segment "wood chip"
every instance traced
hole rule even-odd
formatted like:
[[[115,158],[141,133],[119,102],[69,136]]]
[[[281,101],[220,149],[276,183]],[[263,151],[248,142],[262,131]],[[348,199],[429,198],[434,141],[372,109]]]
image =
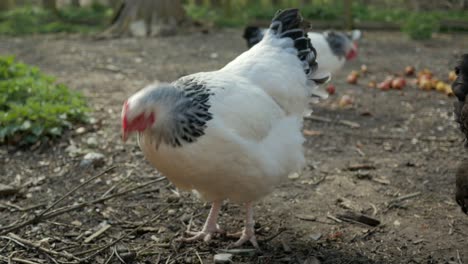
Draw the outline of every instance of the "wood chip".
[[[380,221],[378,220],[362,214],[355,213],[353,212],[349,211],[345,213],[337,215],[337,218],[344,221],[351,222],[355,222],[360,223],[374,227],[380,225]]]
[[[347,167],[347,170],[351,171],[366,170],[374,170],[377,168],[373,165],[369,164],[352,164]]]
[[[318,241],[322,236],[322,234],[320,233],[313,233],[315,234],[311,234],[310,237],[312,239],[315,241]]]
[[[297,217],[297,218],[301,220],[308,221],[316,221],[317,218],[315,216],[311,215],[306,215],[300,214],[295,216]]]
[[[351,121],[345,120],[339,120],[338,123],[348,126],[352,128],[359,128],[362,126],[359,123]]]
[[[10,185],[0,184],[0,197],[4,196],[8,196],[16,194],[21,190],[17,187],[11,186]]]
[[[321,131],[314,130],[304,129],[303,132],[304,135],[307,136],[319,136],[323,134]]]
[[[390,183],[391,182],[387,179],[383,178],[377,178],[373,177],[371,180],[375,182],[379,183],[383,185],[389,185]]]

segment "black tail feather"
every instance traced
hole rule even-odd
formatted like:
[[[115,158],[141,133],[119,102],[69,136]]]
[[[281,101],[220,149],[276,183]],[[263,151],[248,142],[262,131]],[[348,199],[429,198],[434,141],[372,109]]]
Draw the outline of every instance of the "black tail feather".
[[[298,51],[298,55],[299,59],[303,62],[304,66],[304,70],[307,75],[309,75],[317,70],[318,66],[316,61],[317,55],[315,48],[312,45],[309,38],[307,37],[307,33],[303,27],[303,19],[298,9],[293,8],[291,9],[279,10],[274,17],[271,22],[270,29],[274,31],[281,38],[290,38],[294,40],[294,46]],[[328,77],[323,80],[313,80],[320,83],[328,80]]]
[[[468,93],[468,54],[464,54],[458,64],[455,69],[457,76],[456,80],[452,83],[452,89],[454,93],[458,100],[454,103],[454,107],[455,119],[458,124],[461,131],[465,136],[465,146],[468,147],[468,101],[466,100]]]
[[[263,36],[263,34],[262,29],[256,26],[247,26],[244,30],[243,37],[247,42],[248,49],[252,47],[262,40]]]

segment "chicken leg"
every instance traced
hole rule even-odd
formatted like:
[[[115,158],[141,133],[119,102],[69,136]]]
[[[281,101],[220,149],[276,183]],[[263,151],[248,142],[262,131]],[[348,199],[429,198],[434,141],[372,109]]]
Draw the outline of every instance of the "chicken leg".
[[[222,202],[220,201],[216,201],[212,203],[212,205],[211,209],[204,225],[201,231],[197,232],[188,231],[185,233],[187,233],[193,237],[186,238],[182,238],[182,241],[189,242],[190,242],[203,239],[206,242],[210,241],[214,234],[217,233],[224,233],[224,232],[217,224],[217,220],[221,206]]]
[[[232,245],[232,247],[238,247],[245,243],[246,241],[250,241],[255,248],[259,250],[260,250],[257,240],[256,241],[255,231],[254,227],[255,223],[253,215],[253,202],[249,202],[245,204],[246,210],[246,217],[245,226],[243,230],[243,231],[234,234],[230,234],[229,236],[234,237],[239,237],[239,240]]]

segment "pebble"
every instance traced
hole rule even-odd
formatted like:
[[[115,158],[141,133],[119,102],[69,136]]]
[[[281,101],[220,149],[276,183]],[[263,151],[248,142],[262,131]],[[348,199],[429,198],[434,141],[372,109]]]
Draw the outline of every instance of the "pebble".
[[[77,134],[82,134],[86,132],[86,128],[84,127],[80,127],[76,129],[75,132]]]
[[[86,144],[89,146],[93,146],[94,147],[98,145],[98,142],[96,137],[90,137],[86,140]]]
[[[300,176],[297,172],[293,173],[292,173],[288,175],[288,178],[292,180],[298,179]]]
[[[221,253],[219,254],[215,254],[214,257],[214,263],[231,263],[232,261],[231,259],[233,255],[228,253]]]
[[[96,168],[105,164],[105,157],[103,154],[95,152],[90,152],[85,155],[83,159],[80,163],[80,166],[83,167],[91,166],[91,165]]]

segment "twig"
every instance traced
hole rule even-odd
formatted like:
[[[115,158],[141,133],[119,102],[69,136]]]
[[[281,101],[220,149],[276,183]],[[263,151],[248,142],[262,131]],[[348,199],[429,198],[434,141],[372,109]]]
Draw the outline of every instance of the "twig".
[[[376,219],[372,218],[362,214],[358,214],[350,211],[348,211],[344,214],[337,215],[337,218],[341,220],[356,223],[363,224],[374,227],[380,225],[380,221]]]
[[[90,205],[99,203],[121,196],[125,195],[135,190],[140,189],[154,183],[161,181],[165,179],[165,176],[160,178],[156,179],[143,184],[115,194],[105,197],[86,202],[84,202],[71,206],[65,206],[57,209],[51,212],[45,214],[39,218],[36,217],[30,220],[25,221],[15,225],[11,225],[7,227],[3,230],[0,229],[0,235],[3,235],[5,233],[14,231],[19,229],[25,226],[36,223],[42,220],[46,220],[68,212],[76,210]]]
[[[5,262],[9,263],[9,259],[10,260],[14,262],[25,264],[39,264],[41,263],[31,261],[29,260],[18,258],[9,258],[11,259],[1,256],[0,255],[0,259]]]
[[[158,213],[152,218],[146,221],[140,225],[136,227],[129,232],[126,233],[115,240],[103,246],[102,246],[88,250],[77,253],[75,254],[78,256],[84,255],[89,253],[94,252],[94,253],[84,258],[83,260],[87,260],[95,256],[104,250],[115,245],[115,244],[129,236],[135,233],[141,228],[146,225],[154,221],[158,218],[160,217],[161,213],[165,210],[171,206],[166,206]]]
[[[328,213],[326,217],[338,223],[342,223],[343,221],[335,217]]]
[[[283,228],[279,229],[277,233],[271,236],[266,238],[259,242],[265,243],[270,241],[274,239],[279,236],[279,235],[287,230],[286,228]]]
[[[111,255],[109,257],[105,262],[104,264],[106,264],[110,263],[110,262],[112,259],[115,253],[115,251],[112,251]]]
[[[410,136],[406,136],[382,135],[375,135],[363,133],[345,132],[342,133],[342,134],[350,136],[380,140],[397,140],[401,141],[406,140],[412,140],[415,138]],[[426,137],[418,137],[417,139],[422,141],[437,142],[455,142],[460,141],[460,139],[456,137],[441,137],[430,136]],[[331,135],[329,134],[324,134],[327,135]]]
[[[113,252],[119,260],[121,262],[125,264],[126,264],[126,260],[125,262],[123,259],[119,254],[116,247],[114,246],[113,248]]]
[[[340,124],[353,128],[360,128],[360,124],[352,121],[346,120],[337,120],[335,121],[331,119],[323,117],[312,115],[308,115],[310,116],[305,116],[304,119],[309,120],[323,122],[328,123],[332,123],[336,122],[339,124]]]
[[[197,250],[195,250],[195,253],[200,263],[200,264],[204,264]]]
[[[70,191],[57,200],[49,206],[36,216],[38,218],[39,218],[49,211],[59,203],[72,194],[86,185],[92,181],[100,177],[110,171],[117,167],[115,166],[113,166],[96,175],[87,180]]]
[[[422,192],[415,192],[410,194],[401,196],[396,198],[392,200],[387,203],[388,204],[387,207],[390,207],[403,201],[414,198],[422,194],[420,193]]]
[[[106,224],[101,227],[101,228],[84,240],[84,243],[88,243],[90,242],[102,234],[106,231],[112,226],[108,224]]]
[[[20,223],[7,226],[0,228],[0,235],[3,235],[10,232],[13,232],[26,226],[32,224],[36,223],[44,219],[44,215],[49,211],[55,206],[69,196],[90,182],[105,174],[116,167],[117,166],[112,166],[114,167],[109,168],[95,176],[86,181],[67,193],[53,203],[45,209],[42,212],[30,219]]]
[[[125,195],[129,193],[138,189],[140,189],[157,182],[161,181],[165,179],[165,177],[161,177],[161,178],[156,179],[129,189],[123,191],[106,197],[96,199],[91,201],[85,202],[80,203],[72,206],[66,206],[55,210],[43,216],[46,220],[47,219],[72,211],[85,207],[89,205],[100,203],[117,197]]]
[[[33,248],[44,253],[53,255],[63,257],[67,259],[72,259],[80,261],[80,259],[69,253],[64,253],[49,249],[43,247],[38,244],[26,239],[20,237],[15,234],[9,232],[8,236],[2,236],[2,238],[6,238],[11,240],[20,246]]]
[[[47,203],[41,203],[27,207],[22,208],[19,210],[23,212],[33,210],[38,208],[43,207],[47,205]]]
[[[457,259],[459,264],[463,264],[463,263],[460,256],[459,250],[458,249],[456,250],[457,254]]]

